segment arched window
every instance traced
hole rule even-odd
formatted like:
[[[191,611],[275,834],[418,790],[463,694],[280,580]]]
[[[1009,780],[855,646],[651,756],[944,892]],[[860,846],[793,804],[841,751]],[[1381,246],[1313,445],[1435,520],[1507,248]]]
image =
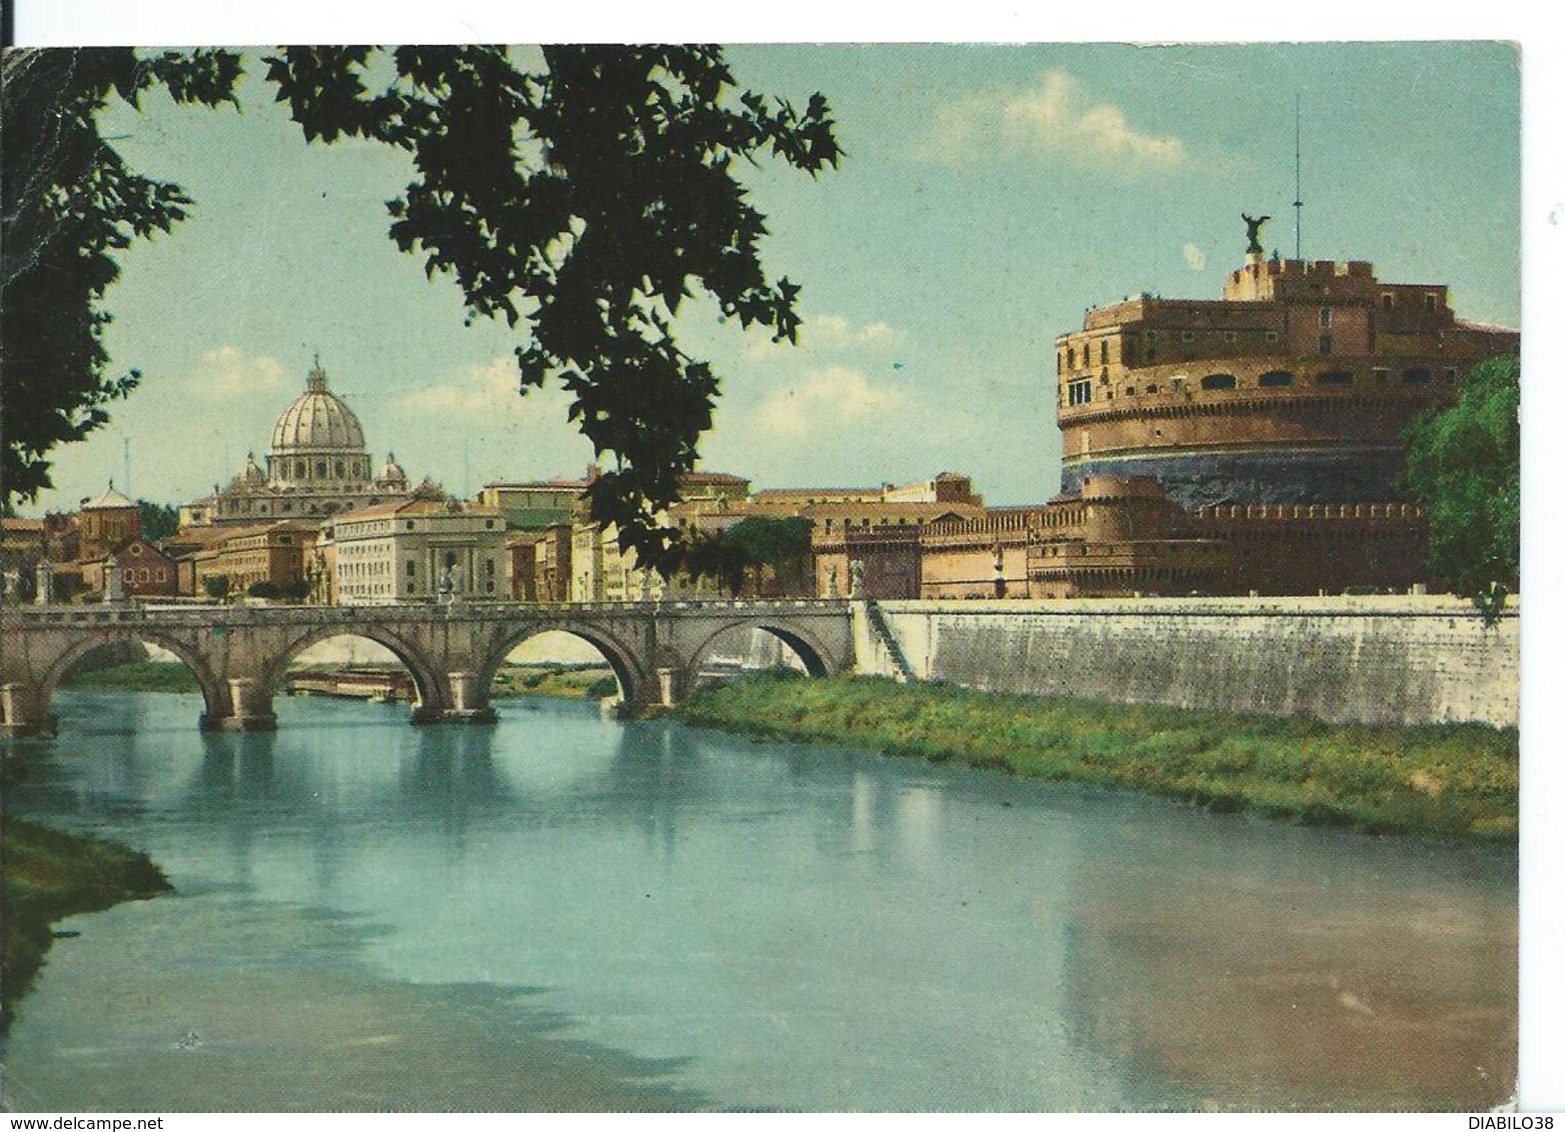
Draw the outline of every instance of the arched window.
[[[1262,387],[1273,387],[1290,386],[1293,382],[1293,375],[1285,371],[1271,371],[1261,375],[1258,380],[1258,385]]]
[[[1206,390],[1231,390],[1237,387],[1235,375],[1223,373],[1215,373],[1204,376],[1201,380],[1201,389]]]
[[[1317,385],[1353,385],[1353,375],[1345,371],[1330,371],[1317,375],[1315,380]]]

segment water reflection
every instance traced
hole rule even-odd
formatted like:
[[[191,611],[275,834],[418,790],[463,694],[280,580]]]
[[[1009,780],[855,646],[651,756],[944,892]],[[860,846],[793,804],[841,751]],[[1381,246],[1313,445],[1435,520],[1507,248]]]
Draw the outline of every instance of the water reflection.
[[[29,812],[105,831],[148,849],[184,895],[108,913],[102,948],[60,948],[6,1057],[70,1088],[58,1051],[103,1042],[105,1024],[134,1050],[145,1018],[256,1038],[254,1074],[277,1077],[300,1046],[274,1028],[273,1001],[326,1012],[346,1070],[313,1083],[325,1107],[392,1107],[437,1070],[468,1081],[465,1046],[487,1074],[515,1055],[574,1064],[562,1043],[581,1042],[613,1070],[603,1097],[635,1078],[670,1105],[804,1108],[1477,1107],[1502,1097],[1514,1061],[1515,857],[1216,818],[1148,800],[830,749],[760,744],[659,721],[614,724],[586,704],[503,702],[497,728],[416,728],[379,706],[283,700],[278,733],[196,735],[180,698],[61,694],[61,707],[97,727],[93,742],[51,749],[12,802]],[[88,1074],[102,1098],[145,1099],[144,1083],[166,1073],[200,1097],[201,1076],[178,1076],[158,1045],[144,1057],[106,1058]],[[473,1088],[502,1108],[542,1094],[478,1083]],[[90,1021],[85,1007],[101,990],[122,1006]]]

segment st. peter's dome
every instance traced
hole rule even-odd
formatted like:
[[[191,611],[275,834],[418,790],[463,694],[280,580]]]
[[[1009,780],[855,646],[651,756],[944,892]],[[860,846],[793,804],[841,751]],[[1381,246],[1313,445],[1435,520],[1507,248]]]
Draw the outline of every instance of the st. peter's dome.
[[[319,453],[342,454],[364,454],[366,446],[361,425],[355,414],[327,389],[325,373],[317,359],[307,378],[305,391],[283,412],[274,429],[270,453],[272,457],[313,455]]]

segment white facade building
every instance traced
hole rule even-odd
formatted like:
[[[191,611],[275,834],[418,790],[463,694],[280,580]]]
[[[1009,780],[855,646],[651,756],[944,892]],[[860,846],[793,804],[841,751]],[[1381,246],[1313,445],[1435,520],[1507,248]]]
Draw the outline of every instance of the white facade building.
[[[382,504],[337,515],[324,533],[333,545],[334,594],[337,604],[371,604],[407,601],[476,600],[506,600],[510,591],[504,520],[497,508],[416,500]]]

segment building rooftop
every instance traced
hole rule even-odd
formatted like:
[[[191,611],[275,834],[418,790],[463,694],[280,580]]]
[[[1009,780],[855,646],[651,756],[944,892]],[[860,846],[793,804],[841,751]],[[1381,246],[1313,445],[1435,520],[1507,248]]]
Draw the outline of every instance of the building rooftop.
[[[115,489],[111,480],[108,488],[102,495],[81,505],[81,510],[96,510],[136,508],[138,504],[127,496]]]

